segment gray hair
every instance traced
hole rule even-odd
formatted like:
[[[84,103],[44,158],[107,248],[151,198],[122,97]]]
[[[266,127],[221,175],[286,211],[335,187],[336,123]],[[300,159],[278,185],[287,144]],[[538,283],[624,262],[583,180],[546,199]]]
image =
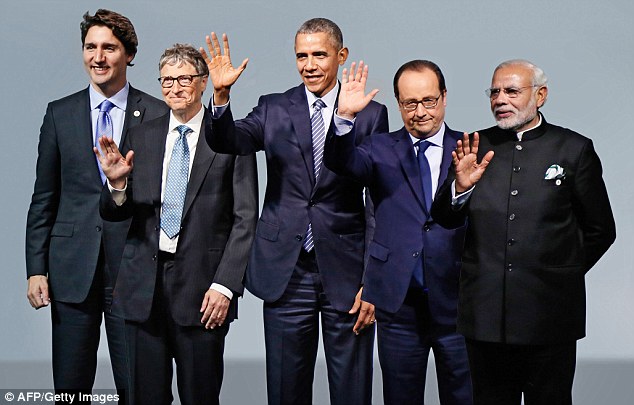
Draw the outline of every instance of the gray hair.
[[[199,51],[189,44],[180,44],[176,43],[171,47],[166,49],[160,59],[159,64],[159,72],[166,64],[173,65],[181,65],[186,62],[195,67],[197,74],[209,75],[209,73],[207,65]]]
[[[527,60],[521,59],[511,59],[513,60],[508,60],[501,63],[495,68],[494,73],[500,69],[505,67],[512,66],[521,66],[530,69],[533,73],[532,85],[541,87],[546,86],[548,82],[548,79],[543,70],[534,64]]]
[[[326,33],[337,50],[343,49],[343,34],[337,24],[330,20],[325,18],[314,18],[304,22],[297,31],[296,36],[300,34],[305,34]]]

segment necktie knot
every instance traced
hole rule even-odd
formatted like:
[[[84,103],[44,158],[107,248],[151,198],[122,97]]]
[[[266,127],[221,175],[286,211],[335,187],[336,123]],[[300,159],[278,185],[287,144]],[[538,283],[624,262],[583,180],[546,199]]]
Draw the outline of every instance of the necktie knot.
[[[416,142],[415,145],[418,149],[418,154],[422,153],[424,154],[427,149],[431,146],[431,143],[427,141],[423,140],[420,140]]]
[[[185,125],[180,125],[176,127],[177,130],[181,136],[185,136],[193,131],[191,128]]]
[[[320,110],[326,107],[326,105],[323,101],[322,99],[318,99],[313,103],[313,107],[315,111],[316,112],[320,112]]]
[[[109,113],[110,111],[114,106],[114,104],[107,99],[105,99],[99,106],[100,113],[101,112]]]

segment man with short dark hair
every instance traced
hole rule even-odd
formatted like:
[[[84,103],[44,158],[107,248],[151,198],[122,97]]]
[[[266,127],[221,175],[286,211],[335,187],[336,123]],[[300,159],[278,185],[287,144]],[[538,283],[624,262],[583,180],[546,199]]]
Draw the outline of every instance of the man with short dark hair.
[[[394,92],[404,126],[398,131],[373,135],[355,145],[355,131],[338,133],[326,142],[325,164],[336,173],[353,178],[368,187],[374,203],[376,228],[369,246],[369,258],[364,278],[363,300],[376,305],[378,352],[382,371],[384,404],[424,404],[427,365],[430,351],[434,353],[440,403],[444,405],[468,405],[472,403],[471,384],[464,338],[456,332],[459,270],[465,227],[452,230],[443,229],[429,213],[437,186],[444,181],[451,163],[451,151],[462,134],[449,128],[444,122],[447,99],[447,91],[443,74],[436,64],[427,60],[414,60],[401,65],[394,77]],[[352,119],[358,110],[346,111],[343,98],[339,102],[339,116]],[[344,74],[344,87],[356,81],[356,77],[346,78]],[[366,79],[362,75],[360,85]]]
[[[295,35],[296,66],[304,83],[283,93],[261,96],[258,105],[246,118],[234,122],[229,101],[229,91],[246,66],[246,58],[237,69],[231,65],[227,36],[223,35],[224,54],[215,33],[207,38],[210,74],[214,86],[212,130],[206,134],[211,148],[222,153],[246,154],[264,150],[267,162],[267,190],[246,275],[246,288],[264,301],[264,319],[267,371],[268,404],[312,404],[312,385],[321,323],[332,404],[371,404],[373,327],[363,330],[374,318],[374,307],[360,300],[364,262],[366,219],[362,187],[350,179],[335,174],[322,165],[324,140],[334,132],[333,117],[341,87],[337,79],[338,67],[344,64],[348,55],[339,26],[323,17],[305,21]],[[387,131],[387,112],[384,106],[372,101],[359,115],[357,121],[359,140],[373,133]]]
[[[126,320],[126,339],[136,348],[131,363],[134,370],[134,404],[167,404],[172,402],[173,359],[177,365],[177,382],[181,403],[191,405],[218,404],[223,374],[224,343],[230,324],[237,316],[237,300],[244,290],[242,282],[255,227],[258,203],[255,155],[240,156],[217,154],[205,142],[206,123],[210,118],[201,101],[208,79],[207,65],[198,51],[189,45],[176,44],[164,52],[159,63],[160,81],[165,102],[171,108],[169,113],[133,129],[124,146],[125,159],[111,138],[101,137],[102,151],[95,149],[108,180],[101,199],[101,215],[114,222],[132,218],[115,290],[113,311]]]
[[[523,399],[525,405],[570,405],[576,361],[576,341],[585,336],[585,276],[616,239],[615,224],[602,174],[601,164],[590,139],[568,129],[548,123],[539,111],[548,97],[547,79],[542,69],[525,60],[509,60],[495,68],[490,88],[486,91],[497,125],[458,141],[456,150],[452,153],[454,166],[433,205],[432,216],[445,227],[467,226],[460,281],[458,331],[466,337],[472,376],[475,405],[519,405]]]
[[[163,114],[167,109],[163,102],[131,87],[127,81],[126,72],[137,52],[137,36],[129,19],[113,11],[99,9],[94,15],[84,14],[81,26],[84,65],[90,80],[88,88],[49,104],[40,132],[35,186],[27,218],[26,237],[26,260],[29,303],[37,309],[51,304],[53,351],[53,381],[56,389],[91,390],[94,382],[102,312],[104,317],[115,383],[118,389],[127,389],[129,378],[123,320],[111,314],[112,289],[116,279],[128,223],[115,224],[100,220],[98,205],[104,179],[92,150],[98,136],[106,134],[119,143],[124,141],[130,128]]]

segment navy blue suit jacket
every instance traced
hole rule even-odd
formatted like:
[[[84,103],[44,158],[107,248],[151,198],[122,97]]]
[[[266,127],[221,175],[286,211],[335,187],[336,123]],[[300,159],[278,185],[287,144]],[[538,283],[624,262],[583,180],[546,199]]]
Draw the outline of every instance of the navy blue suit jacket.
[[[99,200],[103,186],[93,150],[94,139],[91,124],[89,92],[87,88],[79,92],[49,103],[40,132],[35,186],[27,217],[26,238],[26,257],[27,277],[38,275],[47,275],[53,300],[72,303],[83,302],[87,296],[95,274],[102,242],[110,277],[115,279],[129,222],[111,223],[102,220],[99,214]],[[124,143],[129,130],[143,122],[157,117],[169,111],[165,103],[130,86],[123,130],[120,143]]]
[[[425,281],[429,291],[429,304],[431,317],[436,324],[455,327],[459,276],[464,235],[464,227],[448,231],[435,223],[427,211],[423,199],[420,172],[413,145],[407,130],[403,128],[395,132],[378,134],[365,139],[361,145],[355,147],[354,130],[345,136],[332,136],[327,140],[324,163],[334,172],[352,177],[368,187],[374,204],[376,226],[374,236],[369,246],[369,259],[364,279],[363,299],[390,313],[398,311],[404,301],[411,282],[414,269],[423,254],[425,274]],[[443,143],[443,155],[438,185],[442,184],[451,164],[451,152],[463,134],[446,128]]]
[[[349,178],[339,176],[324,167],[316,184],[314,176],[310,114],[304,84],[282,93],[262,96],[258,104],[245,119],[234,121],[230,108],[219,118],[212,120],[212,130],[207,132],[207,140],[212,149],[220,153],[245,154],[265,150],[267,165],[267,185],[265,199],[246,274],[246,288],[268,303],[277,300],[285,290],[295,267],[309,222],[312,224],[316,258],[326,295],[336,310],[349,311],[362,282],[366,224],[362,185]],[[356,133],[366,135],[388,131],[387,108],[373,101],[357,116]],[[329,133],[334,132],[334,124],[330,123]]]

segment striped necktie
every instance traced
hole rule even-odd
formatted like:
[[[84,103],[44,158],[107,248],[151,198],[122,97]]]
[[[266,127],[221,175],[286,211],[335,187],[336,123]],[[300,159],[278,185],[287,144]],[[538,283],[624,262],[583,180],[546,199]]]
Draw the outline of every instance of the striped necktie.
[[[314,170],[315,182],[316,184],[320,174],[323,159],[325,138],[326,138],[325,126],[321,111],[327,105],[320,99],[318,99],[314,102],[313,107],[314,111],[311,117],[312,140],[313,146]],[[313,249],[314,243],[311,223],[309,223],[303,245],[304,249],[309,252]]]

